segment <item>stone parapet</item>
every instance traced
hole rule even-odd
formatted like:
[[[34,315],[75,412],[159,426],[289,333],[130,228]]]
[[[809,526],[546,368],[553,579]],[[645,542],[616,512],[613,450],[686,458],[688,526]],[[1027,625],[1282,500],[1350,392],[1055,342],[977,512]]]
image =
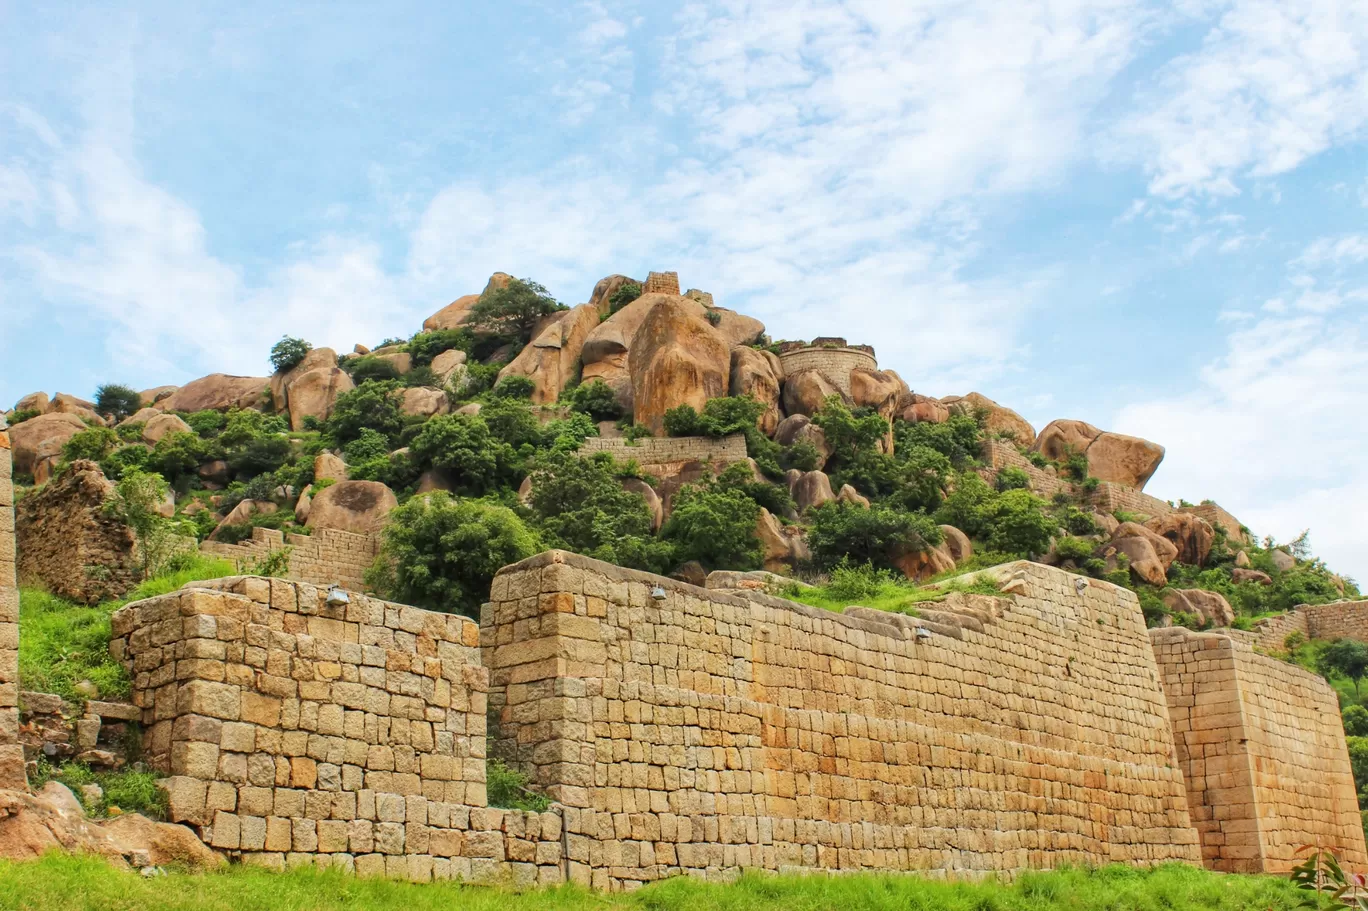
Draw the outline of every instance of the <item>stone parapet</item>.
[[[852,371],[858,368],[877,370],[877,362],[872,348],[839,346],[833,345],[817,347],[810,346],[782,349],[779,356],[785,376],[791,376],[802,371],[813,370],[819,373],[836,387],[849,399],[852,393],[850,376]],[[833,342],[844,342],[834,338]]]
[[[19,599],[15,560],[15,531],[11,449],[4,418],[0,415],[0,788],[24,788],[26,783],[22,745],[19,740],[18,679],[18,641]]]
[[[985,465],[978,473],[991,485],[995,484],[998,473],[1005,468],[1014,468],[1025,472],[1029,479],[1029,489],[1037,495],[1048,499],[1059,493],[1069,493],[1072,489],[1070,482],[1060,477],[1054,467],[1042,468],[1036,466],[1011,443],[1003,440],[987,438],[982,441],[981,457]]]
[[[1368,600],[1355,601],[1342,601],[1318,605],[1302,605],[1286,613],[1261,619],[1254,624],[1253,631],[1257,637],[1257,645],[1267,651],[1284,650],[1287,636],[1297,632],[1308,639],[1325,639],[1348,638],[1368,643]]]
[[[1214,527],[1220,527],[1225,530],[1228,540],[1233,546],[1252,543],[1252,536],[1247,534],[1242,530],[1243,525],[1237,518],[1217,504],[1208,502],[1195,506],[1184,506],[1179,508],[1177,512],[1190,513],[1205,520]]]
[[[714,592],[560,552],[549,552],[502,570],[482,615],[482,650],[491,675],[492,752],[524,770],[566,807],[570,877],[611,889],[682,873],[722,877],[744,869],[929,870],[973,874],[1075,863],[1197,861],[1199,854],[1182,779],[1175,767],[1167,709],[1138,603],[1129,591],[1035,564],[1017,563],[996,570],[1014,596],[982,599],[962,624],[861,611],[841,615],[759,594]]]
[[[588,437],[581,446],[579,453],[608,452],[618,461],[635,460],[643,470],[662,478],[674,477],[689,461],[723,466],[748,458],[744,434],[733,434],[722,438],[702,437],[649,437],[630,442],[623,438]]]
[[[1164,516],[1176,511],[1171,504],[1136,489],[1103,480],[1089,498],[1093,507],[1099,511],[1111,514],[1118,510],[1150,517]]]
[[[286,535],[276,529],[254,528],[250,539],[234,544],[206,541],[200,544],[200,552],[233,561],[241,572],[249,572],[272,554],[289,547],[287,577],[292,580],[320,585],[338,585],[346,589],[363,590],[365,586],[364,575],[379,552],[379,539],[377,535],[364,535],[332,529],[320,529],[309,535],[294,534]]]

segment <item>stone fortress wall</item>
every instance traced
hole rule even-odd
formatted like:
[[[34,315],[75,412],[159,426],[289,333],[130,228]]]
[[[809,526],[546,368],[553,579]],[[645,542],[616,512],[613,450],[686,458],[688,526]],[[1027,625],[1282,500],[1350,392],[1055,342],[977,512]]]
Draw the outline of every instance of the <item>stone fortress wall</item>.
[[[991,485],[995,484],[998,473],[1005,468],[1019,469],[1028,475],[1030,492],[1047,499],[1052,498],[1055,494],[1068,492],[1071,487],[1069,480],[1060,477],[1052,465],[1049,469],[1039,468],[1030,462],[1013,443],[998,439],[985,438],[982,443],[980,455],[985,467],[979,470],[979,474]]]
[[[1170,503],[1136,489],[1110,482],[1102,481],[1089,499],[1095,509],[1110,514],[1119,510],[1151,517],[1166,516],[1176,511]]]
[[[4,416],[0,416],[0,788],[22,788],[25,784],[23,750],[19,740],[18,677],[18,640],[19,602],[16,571],[14,508],[11,449]]]
[[[1348,868],[1361,869],[1368,861],[1351,768],[1334,690],[1320,677],[1288,664],[1253,652],[1247,643],[1219,633],[1196,633],[1179,628],[1151,630],[1150,634],[1164,683],[1180,767],[1187,783],[1189,812],[1201,838],[1203,862],[1220,871],[1285,873],[1301,859],[1294,854],[1301,845],[1318,844],[1333,851]]]
[[[930,870],[980,873],[1073,863],[1192,861],[1199,857],[1159,679],[1136,598],[1122,589],[1034,564],[1002,567],[1016,598],[982,598],[958,610],[927,611],[921,621],[869,610],[836,614],[750,592],[745,597],[706,590],[552,551],[504,569],[481,618],[485,665],[490,668],[492,752],[526,771],[566,808],[570,870],[586,864],[596,886],[614,888],[684,872],[720,875],[743,869]]]
[[[240,572],[249,572],[272,554],[289,546],[287,579],[319,585],[339,585],[344,588],[358,591],[365,588],[364,575],[379,552],[379,536],[364,535],[332,529],[320,529],[309,535],[284,534],[277,529],[253,528],[251,538],[235,544],[206,541],[200,543],[199,549],[202,553],[234,561]]]
[[[1254,624],[1255,645],[1267,651],[1284,650],[1287,636],[1297,632],[1307,639],[1324,639],[1349,638],[1368,643],[1368,600],[1335,602],[1321,605],[1302,605],[1286,613],[1262,619]]]
[[[866,346],[847,346],[845,339],[816,339],[812,344],[792,347],[783,346],[778,355],[786,376],[791,376],[805,370],[815,370],[835,386],[849,399],[852,393],[850,375],[853,370],[859,368],[877,370],[877,362],[873,349]]]
[[[733,434],[722,438],[700,437],[649,437],[630,442],[622,438],[588,437],[578,450],[582,454],[608,452],[618,461],[635,460],[644,471],[664,478],[676,476],[687,462],[697,462],[716,464],[731,464],[748,458],[744,434]]]

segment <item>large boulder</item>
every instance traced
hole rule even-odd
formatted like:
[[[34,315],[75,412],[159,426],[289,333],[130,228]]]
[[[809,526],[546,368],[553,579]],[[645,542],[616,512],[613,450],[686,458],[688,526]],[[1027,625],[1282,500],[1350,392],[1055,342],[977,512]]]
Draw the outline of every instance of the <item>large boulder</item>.
[[[238,503],[209,535],[209,540],[217,541],[223,529],[232,526],[239,526],[250,525],[253,517],[259,515],[264,516],[274,514],[279,508],[275,503],[268,500],[260,500],[244,499]]]
[[[163,411],[178,411],[193,412],[203,410],[216,410],[225,411],[235,407],[261,409],[270,386],[270,377],[247,377],[222,374],[211,374],[188,383],[158,403]]]
[[[619,483],[623,490],[640,495],[646,503],[652,518],[652,531],[655,532],[659,530],[664,520],[664,503],[658,492],[648,483],[642,479],[629,477],[620,479]]]
[[[1169,540],[1177,550],[1177,561],[1194,566],[1204,566],[1214,541],[1214,529],[1205,519],[1190,513],[1172,513],[1167,515],[1154,517],[1145,522],[1145,527]]]
[[[803,512],[837,499],[836,494],[833,490],[828,476],[822,471],[815,470],[804,473],[792,484],[790,492],[799,511]]]
[[[1087,449],[1088,467],[1089,473],[1100,480],[1114,483],[1139,490],[1143,488],[1163,460],[1165,450],[1161,445],[1136,437],[1104,431]]]
[[[618,289],[627,284],[636,284],[641,287],[641,282],[624,275],[615,274],[606,277],[597,282],[590,297],[588,305],[597,311],[601,319],[609,317],[611,313],[611,298]]]
[[[40,391],[28,394],[19,399],[14,407],[13,411],[35,411],[41,414],[46,414],[51,408],[51,400],[45,392]]]
[[[1036,435],[1033,426],[1014,411],[976,392],[972,392],[964,396],[951,396],[940,400],[944,404],[967,413],[983,410],[987,412],[984,429],[991,435],[1009,435],[1020,445],[1029,446],[1034,443]]]
[[[515,375],[527,376],[535,382],[531,401],[535,404],[548,404],[556,402],[567,385],[575,377],[585,340],[600,323],[599,311],[592,304],[583,304],[569,311],[555,314],[557,318],[543,329],[499,374],[500,378]]]
[[[778,357],[770,351],[756,349],[746,346],[738,346],[732,349],[730,373],[730,394],[734,396],[748,395],[765,405],[765,411],[759,422],[760,429],[767,435],[772,435],[783,417],[779,403],[784,373]]]
[[[513,277],[503,272],[495,272],[489,279],[483,292],[460,297],[435,313],[423,322],[423,331],[433,331],[455,329],[464,324],[471,310],[484,294],[492,290],[507,286]]]
[[[0,790],[0,859],[15,861],[35,860],[52,851],[98,855],[127,870],[121,850],[108,833],[85,818],[79,802],[66,787],[57,782],[48,782],[38,794],[12,790]]]
[[[26,420],[9,428],[13,462],[14,473],[33,475],[39,463],[60,456],[61,447],[73,436],[87,429],[87,425],[77,416],[64,413],[48,413]]]
[[[331,415],[339,396],[355,389],[355,383],[347,372],[336,366],[312,369],[292,379],[288,387],[287,393],[291,427],[294,431],[304,429],[306,419],[311,417],[319,421],[324,421]]]
[[[459,349],[449,349],[434,357],[429,366],[443,390],[458,393],[462,391],[468,374],[467,353]]]
[[[125,856],[144,855],[153,866],[173,865],[193,869],[216,869],[227,865],[227,860],[204,844],[191,829],[183,825],[154,821],[135,813],[126,813],[102,823],[101,827]]]
[[[836,396],[844,400],[845,396],[837,387],[820,372],[814,369],[807,369],[785,376],[782,398],[784,410],[791,416],[798,414],[810,416],[818,411],[830,396]]]
[[[907,578],[916,581],[922,581],[951,570],[955,569],[955,560],[944,543],[931,547],[923,546],[919,539],[916,543],[895,549],[890,562]]]
[[[346,464],[342,458],[333,453],[325,451],[316,455],[313,464],[313,473],[315,481],[329,480],[334,481],[343,481],[348,480],[349,476]]]
[[[952,414],[950,408],[938,399],[915,393],[911,393],[904,404],[901,416],[903,420],[912,423],[925,422],[942,423],[948,420]]]
[[[728,389],[731,344],[698,313],[700,305],[687,299],[670,297],[652,307],[631,342],[630,372],[635,424],[648,428],[655,435],[663,435],[665,412],[686,403],[701,412],[708,399],[726,396]]]
[[[1166,571],[1178,556],[1178,548],[1168,539],[1141,525],[1133,522],[1125,522],[1120,525],[1114,533],[1106,549],[1110,554],[1123,553],[1129,558],[1131,571],[1140,579],[1153,585],[1161,586],[1167,583]]]
[[[404,414],[426,418],[447,413],[450,408],[449,398],[443,390],[430,387],[410,387],[403,390],[401,405],[401,410]]]
[[[143,428],[142,435],[143,440],[149,444],[154,445],[168,434],[184,432],[193,432],[189,424],[177,415],[166,413],[159,413],[147,421]]]
[[[832,454],[832,449],[826,440],[825,433],[821,427],[813,423],[807,415],[795,414],[783,419],[776,429],[774,436],[775,442],[782,446],[789,446],[799,443],[809,443],[816,449],[818,456],[816,468],[822,470]]]
[[[103,426],[107,423],[106,419],[96,411],[96,407],[94,403],[69,394],[59,392],[54,397],[47,413],[60,413],[73,415],[90,424]]]
[[[1204,590],[1169,589],[1164,592],[1163,599],[1165,605],[1174,611],[1180,611],[1197,616],[1204,623],[1213,627],[1229,627],[1234,619],[1234,611],[1226,599],[1218,593]]]
[[[373,481],[349,480],[335,483],[314,496],[309,512],[307,527],[314,529],[332,529],[360,534],[378,533],[385,523],[388,513],[397,506],[397,498],[391,489],[383,483]]]
[[[960,565],[972,557],[973,553],[972,543],[970,539],[962,530],[950,525],[939,525],[943,540],[943,548],[951,557],[956,565]]]
[[[278,371],[270,377],[270,389],[272,402],[277,413],[282,413],[288,410],[288,388],[294,380],[315,369],[339,366],[336,352],[330,348],[316,348],[308,351],[301,362],[288,370]]]
[[[847,483],[842,485],[840,489],[837,493],[838,500],[861,508],[867,509],[871,508],[871,504],[870,500],[862,495],[851,485]]]
[[[159,404],[180,388],[174,385],[162,385],[143,390],[140,394],[141,404],[147,406],[155,404]]]
[[[897,406],[909,393],[906,385],[894,371],[882,371],[859,367],[851,371],[850,378],[852,404],[858,407],[869,407],[891,421],[897,412]]]
[[[1072,453],[1085,453],[1093,441],[1104,432],[1089,423],[1077,420],[1059,419],[1052,422],[1040,431],[1031,449],[1052,461],[1063,461]]]
[[[144,406],[138,410],[138,411],[118,422],[117,427],[123,427],[130,426],[134,424],[146,424],[156,417],[163,414],[159,409]]]
[[[1269,556],[1274,568],[1280,572],[1286,572],[1296,567],[1296,560],[1289,552],[1276,548],[1268,552]]]
[[[785,526],[763,506],[757,519],[756,536],[760,544],[763,565],[766,571],[781,574],[792,570],[795,565],[811,560],[811,552],[801,527],[796,525]]]
[[[1247,568],[1234,567],[1231,571],[1232,579],[1235,583],[1254,582],[1263,585],[1268,586],[1273,584],[1273,579],[1268,574],[1258,570]]]

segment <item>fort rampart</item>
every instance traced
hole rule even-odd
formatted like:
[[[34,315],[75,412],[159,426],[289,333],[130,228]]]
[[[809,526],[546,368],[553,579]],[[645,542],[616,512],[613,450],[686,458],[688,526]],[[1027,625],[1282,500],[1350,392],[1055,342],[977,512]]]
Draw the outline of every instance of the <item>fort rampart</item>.
[[[378,536],[357,534],[333,529],[319,529],[308,535],[293,534],[287,535],[275,529],[254,528],[250,539],[234,544],[205,541],[200,544],[200,552],[232,560],[241,572],[249,572],[272,554],[289,547],[287,577],[293,580],[320,585],[339,585],[346,589],[360,590],[365,587],[364,575],[379,552]]]
[[[871,350],[847,347],[822,346],[818,347],[804,347],[783,351],[779,355],[786,377],[807,370],[815,370],[833,384],[849,399],[852,393],[850,374],[856,367],[877,370],[877,361]]]
[[[1337,601],[1319,605],[1302,605],[1289,612],[1260,620],[1254,625],[1253,632],[1257,638],[1256,645],[1267,651],[1284,650],[1287,636],[1298,632],[1306,639],[1325,639],[1348,638],[1368,643],[1368,601]]]
[[[1301,859],[1295,853],[1301,845],[1318,844],[1335,852],[1344,864],[1360,870],[1368,861],[1353,779],[1335,692],[1322,678],[1286,663],[1255,653],[1248,644],[1219,633],[1200,633],[1176,628],[1150,631],[1163,679],[1179,762],[1187,784],[1189,812],[1201,838],[1204,864],[1221,871],[1285,873]]]
[[[677,474],[687,462],[698,462],[716,464],[729,464],[747,459],[745,436],[740,433],[719,438],[705,437],[649,437],[630,442],[622,438],[589,437],[580,447],[580,453],[608,452],[618,461],[635,460],[642,469],[662,477],[671,477]]]
[[[18,636],[19,604],[15,563],[15,538],[11,451],[4,418],[0,415],[0,788],[23,787],[25,782],[23,751],[19,741],[18,692]]]

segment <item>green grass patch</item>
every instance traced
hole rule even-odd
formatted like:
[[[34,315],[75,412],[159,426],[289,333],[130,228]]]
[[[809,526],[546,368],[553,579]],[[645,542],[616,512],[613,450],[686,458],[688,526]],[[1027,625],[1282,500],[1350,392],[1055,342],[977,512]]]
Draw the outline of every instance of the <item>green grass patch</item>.
[[[489,806],[517,810],[543,812],[550,808],[551,802],[549,798],[531,789],[526,775],[505,765],[501,760],[491,759],[486,763],[487,779],[487,792]]]
[[[984,579],[962,584],[952,583],[933,588],[915,584],[892,572],[876,568],[869,564],[853,565],[843,563],[833,570],[826,584],[801,588],[795,587],[783,593],[784,598],[840,613],[852,605],[916,616],[917,604],[944,600],[952,591],[997,594],[999,590],[994,582]]]
[[[946,883],[908,875],[774,876],[752,874],[732,884],[711,884],[680,877],[627,894],[596,894],[580,888],[561,887],[516,893],[505,889],[442,883],[419,884],[359,879],[339,873],[299,870],[278,874],[242,866],[202,876],[175,872],[151,879],[114,869],[98,859],[52,855],[26,865],[0,862],[0,909],[6,911],[260,911],[625,911],[1007,911],[1283,911],[1297,907],[1302,895],[1286,880],[1256,876],[1222,875],[1176,864],[1145,871],[1120,866],[1026,874],[1014,882]]]
[[[70,700],[81,700],[74,686],[84,679],[95,684],[104,698],[127,698],[130,694],[130,681],[123,667],[109,655],[110,617],[114,611],[128,603],[174,591],[189,582],[232,575],[237,570],[229,561],[194,555],[178,562],[176,569],[141,583],[124,599],[93,606],[77,605],[38,589],[21,589],[19,667],[20,689],[57,694]]]
[[[51,780],[65,784],[83,802],[88,815],[102,818],[118,812],[136,812],[153,819],[166,820],[168,813],[167,793],[155,785],[160,776],[140,765],[114,771],[95,771],[82,763],[68,762],[57,767],[40,758],[37,773],[29,782],[35,791]],[[81,786],[98,784],[104,793],[97,802],[85,801],[81,792]]]

